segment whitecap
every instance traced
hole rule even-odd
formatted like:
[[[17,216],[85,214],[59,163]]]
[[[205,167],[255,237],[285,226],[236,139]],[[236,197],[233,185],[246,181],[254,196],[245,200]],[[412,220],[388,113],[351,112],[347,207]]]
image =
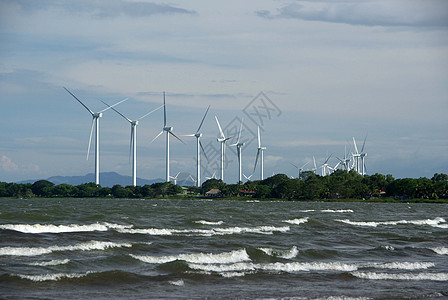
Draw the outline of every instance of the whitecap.
[[[307,217],[303,217],[305,218],[299,218],[287,220],[283,220],[283,222],[295,225],[298,225],[308,222],[309,218]]]
[[[360,226],[377,227],[379,225],[400,225],[404,224],[421,225],[427,225],[435,227],[439,227],[443,228],[443,226],[448,225],[448,224],[439,224],[446,222],[444,218],[438,217],[433,219],[415,220],[406,220],[390,221],[372,222],[374,221],[367,222],[357,221],[359,222],[353,221],[351,221],[347,219],[336,219],[335,221],[341,222],[344,223],[351,225]]]
[[[296,246],[293,246],[292,248],[284,250],[283,249],[265,248],[258,248],[258,249],[271,256],[275,256],[286,259],[291,259],[297,256],[298,252],[299,252]]]
[[[225,252],[216,254],[212,253],[201,253],[183,254],[167,256],[148,256],[136,255],[130,254],[130,256],[146,263],[155,264],[161,264],[178,260],[182,260],[190,263],[205,264],[210,264],[217,263],[224,264],[240,262],[245,261],[251,261],[245,249],[241,249],[239,250],[234,250],[229,252]]]
[[[377,227],[379,223],[377,222],[361,222],[351,221],[347,219],[337,219],[334,221],[340,222],[351,225],[359,226],[376,227]]]
[[[13,256],[35,256],[47,254],[58,251],[74,251],[81,250],[79,251],[100,250],[104,250],[108,248],[123,247],[132,247],[131,243],[120,243],[97,241],[90,241],[88,242],[82,243],[74,245],[64,246],[35,247],[4,247],[0,248],[0,255]]]
[[[64,259],[62,260],[56,260],[46,261],[30,263],[29,265],[36,266],[53,266],[57,265],[66,264],[71,260],[67,259]]]
[[[168,283],[175,286],[184,286],[184,282],[181,278],[180,280],[170,281]]]
[[[21,279],[25,279],[37,282],[48,281],[57,281],[64,278],[68,279],[79,278],[87,276],[90,272],[85,272],[87,273],[62,273],[46,274],[32,275],[14,274],[14,276],[17,276],[21,278]]]
[[[221,225],[225,222],[221,221],[217,221],[215,222],[213,221],[200,220],[196,221],[193,222],[204,225]]]
[[[112,229],[118,229],[129,228],[133,225],[124,225],[114,224],[105,222],[103,223],[97,223],[84,225],[76,224],[63,225],[45,224],[4,224],[0,225],[0,229],[12,230],[24,233],[38,234],[41,233],[55,233],[78,232],[105,231]]]
[[[420,280],[442,281],[448,281],[448,273],[399,273],[397,274],[369,272],[356,272],[358,271],[350,273],[354,276],[361,279],[380,280],[415,280],[422,281]]]
[[[341,209],[337,210],[329,209],[324,209],[326,210],[321,210],[321,212],[332,213],[352,213],[355,212],[351,209]]]
[[[307,263],[294,262],[290,263],[280,263],[260,264],[255,267],[262,270],[270,271],[289,272],[287,273],[302,271],[353,271],[358,269],[357,265],[352,264],[348,264],[337,262],[317,262]]]
[[[431,262],[392,262],[388,263],[376,264],[371,265],[376,268],[383,269],[395,269],[408,270],[412,270],[427,269],[435,266],[435,264]]]
[[[299,212],[306,212],[304,213],[309,212],[315,212],[315,210],[313,209],[309,209],[307,210],[299,210]]]
[[[434,248],[431,248],[431,250],[438,254],[443,255],[447,255],[448,253],[448,247],[438,247]]]

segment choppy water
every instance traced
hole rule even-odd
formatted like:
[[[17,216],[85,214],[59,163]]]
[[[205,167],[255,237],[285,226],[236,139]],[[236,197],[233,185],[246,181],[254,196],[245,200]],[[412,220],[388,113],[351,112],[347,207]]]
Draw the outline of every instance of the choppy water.
[[[448,298],[448,205],[440,204],[323,203],[315,202],[279,202],[136,200],[63,199],[0,199],[0,298],[13,299],[30,299],[131,298],[135,299],[158,298],[250,298],[339,299],[407,299]]]

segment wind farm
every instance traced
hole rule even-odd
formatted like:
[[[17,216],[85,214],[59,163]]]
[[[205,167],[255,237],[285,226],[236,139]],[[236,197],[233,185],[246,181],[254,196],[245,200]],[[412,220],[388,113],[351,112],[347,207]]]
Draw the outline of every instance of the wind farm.
[[[188,172],[185,179],[196,187],[200,187],[204,181],[216,179],[215,173],[220,174],[219,180],[225,183],[224,174],[227,164],[227,160],[231,160],[226,154],[226,147],[235,147],[237,162],[237,184],[246,181],[251,181],[258,166],[259,170],[259,176],[256,180],[264,180],[265,159],[264,152],[267,148],[262,142],[260,125],[257,125],[256,134],[247,146],[256,153],[253,167],[244,162],[243,149],[246,145],[242,136],[251,134],[244,125],[244,118],[233,119],[240,124],[231,126],[226,126],[227,132],[222,127],[216,114],[215,121],[217,126],[216,141],[220,150],[209,154],[201,139],[204,138],[202,130],[211,106],[208,105],[195,133],[189,134],[181,134],[180,136],[192,137],[196,138],[195,176]],[[187,171],[182,169],[173,177],[170,172],[170,135],[183,144],[174,146],[177,148],[186,146],[185,142],[178,137],[173,131],[173,127],[167,125],[167,114],[166,93],[162,92],[163,104],[134,120],[128,117],[115,107],[128,99],[127,98],[111,105],[104,101],[100,100],[106,107],[96,113],[90,109],[70,91],[64,87],[67,92],[92,114],[92,122],[87,157],[88,159],[94,127],[95,127],[95,184],[99,185],[99,119],[105,111],[111,109],[130,124],[129,160],[131,164],[132,182],[133,187],[137,186],[137,170],[138,166],[137,155],[137,127],[141,120],[163,108],[163,123],[162,130],[148,143],[152,144],[160,136],[165,132],[165,182],[171,182],[177,185],[179,174]],[[348,156],[347,151],[347,145],[345,145],[343,159],[334,156],[338,161],[331,160],[333,153],[325,156],[322,163],[317,166],[315,156],[301,164],[289,162],[297,171],[297,178],[301,179],[303,173],[308,172],[324,177],[330,175],[339,169],[349,172],[353,170],[358,174],[363,176],[367,174],[366,159],[367,155],[366,149],[367,134],[359,152],[355,137],[352,137],[353,143],[349,149],[353,149]],[[201,168],[205,170],[208,176],[201,177]],[[208,145],[212,145],[213,137],[208,136]],[[305,169],[312,162],[313,169]],[[233,143],[227,146],[226,142],[233,139]],[[244,169],[252,171],[248,176]],[[181,128],[186,128],[190,124],[184,124]],[[232,132],[231,128],[235,128],[236,134]],[[214,158],[214,162],[210,160],[209,156]],[[205,160],[200,159],[203,155]]]

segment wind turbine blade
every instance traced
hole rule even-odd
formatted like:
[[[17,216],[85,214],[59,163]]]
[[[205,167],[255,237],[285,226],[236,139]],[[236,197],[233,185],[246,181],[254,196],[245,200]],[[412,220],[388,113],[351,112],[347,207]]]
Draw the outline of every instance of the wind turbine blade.
[[[232,137],[225,138],[224,141],[226,141],[231,139],[235,136],[230,136]],[[236,145],[235,143],[234,145]]]
[[[158,110],[162,108],[163,107],[165,106],[163,105],[161,105],[161,106],[149,112],[137,119],[138,120],[142,119]]]
[[[330,155],[326,160],[324,163],[325,164],[328,162],[332,155],[331,153]]]
[[[117,110],[105,102],[101,100],[99,100],[103,103],[117,113],[124,118],[129,122],[132,123],[132,120],[131,120],[125,116]]]
[[[259,156],[261,149],[258,149],[255,163],[254,168],[253,174],[254,173],[256,168]]]
[[[364,152],[365,142],[366,144],[367,134],[365,137],[361,151],[362,154]]]
[[[189,137],[195,137],[195,134],[190,134],[186,135],[182,135],[182,136]]]
[[[100,111],[98,112],[100,113],[104,112],[123,102],[128,100],[128,98],[126,98],[110,106],[108,104],[109,108],[108,106],[107,108]],[[103,103],[105,103],[104,101]]]
[[[290,162],[290,164],[294,166],[294,167],[298,169],[300,168],[296,165]]]
[[[315,158],[313,155],[314,169],[315,171],[317,168]]]
[[[151,142],[151,143],[155,141],[163,132],[163,130],[154,138],[153,139]]]
[[[86,158],[88,161],[91,146],[91,142],[93,133],[93,129],[95,124],[95,118],[92,118],[92,122],[90,134],[88,146],[87,156]]]
[[[93,115],[94,115],[94,112],[91,110],[80,100],[72,93],[67,89],[68,88],[62,87],[73,97],[85,108]]]
[[[238,136],[236,144],[239,144],[242,130],[243,124],[243,118],[241,121],[240,129],[238,133]]]
[[[201,141],[199,141],[199,144],[202,151],[207,161],[208,163],[209,161],[209,160],[204,149]]]
[[[163,103],[164,111],[164,127],[166,127],[166,109],[165,94],[165,90],[163,93],[163,97],[164,105]]]
[[[218,127],[221,137],[221,138],[225,139],[225,136],[223,132],[219,122],[217,116],[215,116],[215,119],[217,123]]]
[[[308,161],[308,162],[304,164],[301,168],[302,169],[311,161]]]
[[[257,127],[258,131],[258,135],[257,133],[258,141],[258,148],[262,147],[261,146],[261,143],[260,130],[259,126]]]
[[[197,133],[199,133],[199,131],[201,128],[208,112],[210,107],[210,105],[209,105],[206,111],[200,124],[196,132]]]
[[[355,140],[355,139],[353,136],[353,141],[356,153],[357,154],[359,154]]]
[[[185,144],[180,138],[176,136],[173,132],[169,131],[168,132],[177,139],[184,144]]]

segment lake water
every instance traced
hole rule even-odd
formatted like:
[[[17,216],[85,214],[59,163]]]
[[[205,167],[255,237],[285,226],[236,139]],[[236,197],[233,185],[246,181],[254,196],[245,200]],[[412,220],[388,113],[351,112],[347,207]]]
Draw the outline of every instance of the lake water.
[[[448,204],[327,203],[323,202],[261,202],[214,200],[127,200],[85,199],[0,199],[0,299],[72,299],[103,298],[114,299],[191,298],[226,299],[230,298],[261,299],[408,299],[448,299]]]

